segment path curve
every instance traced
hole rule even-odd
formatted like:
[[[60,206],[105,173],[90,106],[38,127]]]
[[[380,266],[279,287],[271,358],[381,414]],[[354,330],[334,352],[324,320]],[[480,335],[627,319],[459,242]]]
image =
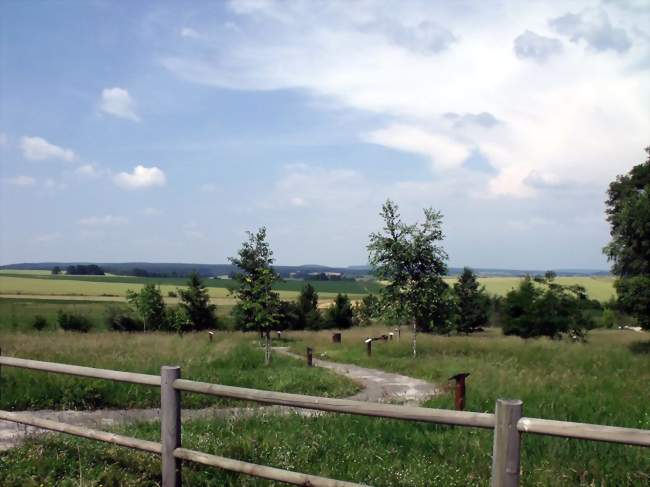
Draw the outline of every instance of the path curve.
[[[314,359],[313,364],[347,377],[359,384],[362,388],[359,392],[345,399],[372,402],[387,402],[414,405],[419,404],[428,398],[438,394],[442,391],[434,385],[425,381],[398,374],[390,373],[375,369],[366,368],[355,365],[332,362],[320,359]],[[127,423],[159,420],[160,408],[148,409],[106,409],[90,411],[60,411],[52,410],[24,411],[37,417],[97,429],[103,429]],[[307,416],[323,414],[319,411],[280,406],[267,406],[263,407],[251,407],[188,409],[182,409],[182,421],[197,419],[248,417],[263,414],[284,414],[295,413]],[[47,431],[7,421],[0,421],[0,452],[18,445],[27,436]],[[288,347],[273,347],[274,351],[301,360],[305,358],[288,351]]]

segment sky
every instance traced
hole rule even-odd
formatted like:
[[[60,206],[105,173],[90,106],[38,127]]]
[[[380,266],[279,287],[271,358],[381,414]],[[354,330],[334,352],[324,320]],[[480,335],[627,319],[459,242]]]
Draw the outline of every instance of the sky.
[[[650,141],[650,0],[533,2],[487,1],[271,1],[186,2],[32,1],[0,1],[0,263],[48,261],[133,261],[222,263],[234,255],[249,231],[265,225],[279,265],[317,264],[343,266],[367,263],[368,234],[382,228],[379,212],[385,198],[394,199],[407,222],[421,221],[423,207],[441,210],[449,265],[519,269],[608,268],[601,250],[610,237],[603,206],[609,182],[643,160]]]

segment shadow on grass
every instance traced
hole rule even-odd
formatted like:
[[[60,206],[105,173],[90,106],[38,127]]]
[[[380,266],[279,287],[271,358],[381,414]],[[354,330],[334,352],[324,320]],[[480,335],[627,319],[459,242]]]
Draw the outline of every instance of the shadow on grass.
[[[629,349],[633,352],[631,353],[640,354],[650,354],[650,341],[643,341],[641,342],[635,342],[629,345]]]

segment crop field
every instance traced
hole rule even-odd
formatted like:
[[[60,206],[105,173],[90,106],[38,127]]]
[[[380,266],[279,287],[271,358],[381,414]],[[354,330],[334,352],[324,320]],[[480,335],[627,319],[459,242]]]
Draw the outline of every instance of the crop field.
[[[453,373],[470,372],[466,410],[493,412],[496,397],[522,398],[525,416],[650,429],[647,398],[650,373],[650,333],[612,330],[591,331],[586,344],[543,339],[526,341],[500,335],[498,329],[467,337],[418,336],[418,359],[411,358],[409,334],[405,330],[400,341],[374,342],[372,357],[366,356],[362,338],[387,332],[385,326],[344,331],[342,344],[332,344],[330,332],[289,332],[284,343],[302,355],[306,346],[315,347],[317,357],[326,352],[328,359],[396,372],[425,379],[444,387]],[[183,427],[183,446],[253,462],[380,486],[489,485],[492,435],[489,431],[330,414],[315,417],[279,416],[188,421]],[[287,364],[273,365],[268,375],[260,365],[262,352],[254,347],[255,336],[218,332],[212,345],[200,334],[182,338],[159,334],[132,336],[101,334],[80,337],[67,334],[52,334],[37,340],[18,333],[3,335],[3,349],[20,356],[151,372],[164,362],[180,363],[190,376],[218,382],[242,369],[238,382],[262,388],[290,389],[280,369]],[[77,485],[81,477],[84,485],[151,486],[159,482],[159,460],[153,456],[105,444],[53,434],[0,454],[0,486]],[[644,448],[530,435],[524,435],[522,458],[522,486],[641,486],[650,483],[650,457]],[[273,483],[188,464],[184,469],[185,483],[199,486],[267,486]],[[58,379],[48,374],[23,372],[24,390],[11,395],[15,398],[60,397],[44,383]],[[158,423],[142,423],[117,429],[129,435],[156,441],[159,437]],[[453,408],[449,391],[424,403],[427,407]],[[137,398],[144,405],[147,399],[122,392],[113,396],[103,391],[100,397]],[[344,395],[347,385],[329,383],[326,390]],[[184,405],[194,407],[198,400],[193,394],[183,394]],[[305,382],[293,389],[311,390]]]
[[[19,273],[0,272],[0,295],[16,297],[22,295],[47,297],[58,296],[72,296],[80,299],[100,297],[104,299],[117,301],[124,300],[128,289],[138,290],[146,283],[154,283],[160,285],[163,295],[171,304],[176,300],[166,298],[169,292],[185,285],[187,279],[175,278],[145,278],[118,276],[52,276],[47,274]],[[338,292],[348,294],[351,299],[359,299],[365,294],[378,292],[381,285],[374,281],[310,281],[324,301],[330,301]],[[592,299],[606,301],[615,295],[612,277],[560,277],[556,280],[562,284],[578,284],[584,286]],[[228,292],[234,285],[234,281],[227,279],[206,279],[205,283],[211,298],[217,304],[233,305],[234,301]],[[479,280],[485,287],[488,293],[502,296],[518,285],[520,278],[514,277],[484,277]],[[297,280],[289,280],[275,284],[275,288],[283,299],[295,299],[306,282]],[[448,277],[447,282],[452,285],[456,278]]]

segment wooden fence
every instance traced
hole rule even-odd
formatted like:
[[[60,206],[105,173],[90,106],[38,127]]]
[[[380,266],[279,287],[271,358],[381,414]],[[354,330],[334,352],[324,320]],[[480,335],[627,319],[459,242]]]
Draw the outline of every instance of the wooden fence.
[[[308,396],[243,388],[180,379],[180,366],[163,366],[158,376],[30,360],[0,355],[0,365],[13,367],[159,387],[161,391],[161,442],[152,442],[50,420],[40,419],[31,414],[0,411],[0,419],[119,445],[160,455],[162,462],[162,486],[167,487],[181,486],[181,461],[189,461],[253,476],[295,485],[318,487],[352,487],[360,484],[337,480],[260,465],[186,449],[181,446],[181,391],[279,405],[341,413],[489,429],[494,431],[492,463],[491,486],[519,486],[521,439],[522,433],[529,433],[650,447],[650,430],[616,427],[522,417],[522,401],[497,399],[494,414],[424,408]]]

